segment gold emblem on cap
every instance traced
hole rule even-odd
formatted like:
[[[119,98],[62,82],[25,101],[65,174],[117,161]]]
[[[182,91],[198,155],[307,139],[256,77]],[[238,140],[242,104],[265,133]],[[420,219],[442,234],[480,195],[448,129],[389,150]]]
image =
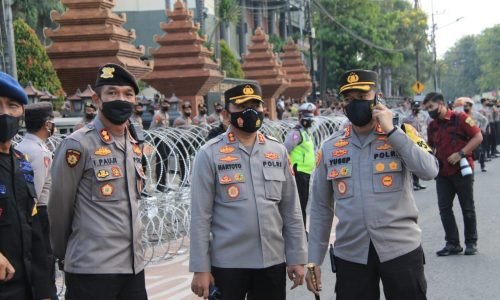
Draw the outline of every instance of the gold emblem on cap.
[[[100,76],[101,78],[106,79],[113,78],[114,76],[114,74],[115,68],[111,67],[106,67],[102,69],[102,74]]]
[[[250,85],[246,85],[243,89],[243,94],[248,95],[254,95],[254,91],[252,87]]]
[[[359,81],[359,77],[356,73],[352,72],[352,74],[351,72],[347,78],[347,82],[350,83],[354,83]]]

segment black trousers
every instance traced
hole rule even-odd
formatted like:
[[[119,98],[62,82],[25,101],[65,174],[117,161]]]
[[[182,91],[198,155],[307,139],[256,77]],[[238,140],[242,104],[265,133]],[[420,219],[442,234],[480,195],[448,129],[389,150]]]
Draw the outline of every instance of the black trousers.
[[[48,215],[47,210],[47,206],[38,206],[37,209],[41,227],[42,235],[45,244],[46,252],[48,255],[49,268],[50,276],[53,293],[52,299],[58,299],[57,294],[57,289],[55,283],[55,258],[54,258],[50,242],[50,227]]]
[[[376,300],[380,299],[379,282],[382,281],[385,296],[387,300],[421,300],[426,299],[426,295],[427,285],[424,273],[424,253],[420,246],[416,249],[404,255],[389,261],[381,263],[373,245],[370,242],[370,246],[367,265],[350,262],[336,257],[335,262],[337,269],[336,277],[337,279],[335,289],[337,295],[336,299],[343,300]]]
[[[412,174],[413,182],[413,184],[414,186],[419,185],[419,177],[414,174]]]
[[[477,232],[475,207],[473,197],[473,189],[474,175],[463,176],[459,173],[450,176],[438,176],[436,179],[436,186],[438,198],[438,203],[441,219],[445,232],[445,239],[448,245],[460,245],[459,233],[452,208],[455,195],[458,195],[459,204],[460,204],[464,221],[465,244],[476,244],[478,237]]]
[[[158,153],[156,155],[156,163],[155,168],[156,178],[158,182],[158,186],[159,190],[165,190],[166,188],[167,177],[168,167],[168,158],[170,150],[166,143],[162,142],[159,138],[155,139],[155,144],[157,148]]]
[[[245,296],[250,300],[277,300],[286,299],[286,265],[284,263],[261,269],[222,268],[212,267],[212,274],[215,280],[215,285],[220,291],[223,300],[245,300]]]
[[[489,140],[489,144],[490,148],[488,150],[490,155],[494,155],[496,150],[497,142],[496,125],[495,123],[491,123],[490,126],[490,134],[488,138]]]
[[[144,270],[136,275],[132,274],[83,274],[65,273],[66,284],[67,288],[65,298],[67,300],[147,300],[147,295],[145,285],[145,281]]]
[[[294,170],[296,183],[299,197],[302,214],[304,225],[304,229],[306,226],[306,209],[308,202],[309,194],[310,174],[305,173],[297,171],[297,166],[296,164],[293,166]]]

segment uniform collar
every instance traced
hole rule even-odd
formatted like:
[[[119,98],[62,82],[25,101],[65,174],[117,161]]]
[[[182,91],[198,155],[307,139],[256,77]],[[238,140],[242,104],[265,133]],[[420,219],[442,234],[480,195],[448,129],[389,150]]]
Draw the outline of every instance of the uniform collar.
[[[36,142],[41,145],[44,145],[44,141],[41,138],[34,134],[30,133],[27,132],[24,137],[25,140],[33,141]]]
[[[447,109],[447,111],[443,119],[445,120],[449,120],[447,121],[451,120],[451,116],[453,115],[453,111],[449,109]]]

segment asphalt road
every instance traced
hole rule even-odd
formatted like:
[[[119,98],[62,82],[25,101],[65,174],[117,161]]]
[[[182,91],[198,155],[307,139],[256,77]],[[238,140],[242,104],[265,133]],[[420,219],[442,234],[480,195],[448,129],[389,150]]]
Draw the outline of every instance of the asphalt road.
[[[428,189],[415,192],[415,196],[419,210],[419,223],[422,229],[423,244],[426,260],[425,270],[428,286],[427,299],[445,300],[478,299],[483,300],[500,299],[500,161],[500,157],[486,163],[487,172],[481,172],[478,165],[476,166],[474,190],[478,228],[478,245],[479,253],[474,256],[457,255],[446,257],[437,257],[435,252],[445,246],[444,233],[438,211],[436,190],[434,181],[422,182]],[[328,255],[322,267],[323,274],[321,299],[334,299],[335,276],[331,271]],[[314,299],[313,295],[303,286],[288,292],[288,299]],[[463,220],[457,197],[455,198],[454,210],[463,245]],[[382,292],[381,299],[385,299]]]

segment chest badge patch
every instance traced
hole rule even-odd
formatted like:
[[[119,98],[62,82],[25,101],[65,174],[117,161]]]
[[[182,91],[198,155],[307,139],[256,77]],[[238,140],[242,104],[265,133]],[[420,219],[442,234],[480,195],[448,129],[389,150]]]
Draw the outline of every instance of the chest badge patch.
[[[243,174],[241,173],[237,173],[233,176],[235,177],[235,181],[238,182],[244,182],[245,180],[245,178]]]
[[[102,179],[107,178],[110,174],[109,172],[104,169],[102,169],[98,171],[96,175],[97,177]]]
[[[348,152],[348,150],[342,149],[338,150],[336,150],[332,152],[333,157],[340,157],[346,155]]]
[[[240,194],[240,188],[236,185],[233,184],[227,188],[227,194],[229,198],[233,199],[237,198]]]
[[[329,180],[330,179],[334,179],[338,177],[339,176],[339,172],[334,168],[328,175]]]
[[[383,186],[388,187],[392,186],[393,184],[393,177],[390,175],[386,175],[382,177],[381,181]]]
[[[140,147],[136,144],[133,144],[132,149],[133,147],[133,151],[136,155],[141,156],[142,156],[142,151]]]
[[[339,147],[339,148],[347,146],[350,143],[347,140],[343,139],[342,139],[338,141],[334,144],[335,147]]]
[[[219,152],[225,154],[229,154],[234,152],[235,150],[235,148],[231,146],[226,145],[224,146],[220,148],[219,147]]]
[[[115,166],[111,168],[112,176],[115,177],[120,177],[122,174],[121,169],[119,167]]]
[[[384,163],[377,163],[375,166],[376,173],[377,172],[383,172],[385,170],[385,166]]]
[[[225,156],[219,159],[220,161],[225,162],[231,162],[239,160],[239,158],[234,156],[228,155],[226,156]]]
[[[81,152],[72,149],[68,149],[66,152],[66,161],[69,167],[72,168],[76,166],[80,160],[81,156]]]
[[[392,149],[392,146],[390,144],[386,143],[385,143],[382,145],[377,147],[376,149],[379,150],[388,150]]]
[[[100,130],[100,135],[103,141],[107,142],[111,142],[112,140],[112,138],[108,131],[104,128]]]
[[[222,184],[227,184],[232,182],[233,181],[231,177],[227,175],[225,175],[221,177],[219,181]]]
[[[274,152],[269,152],[265,153],[265,158],[272,160],[280,159],[279,158],[279,154]]]
[[[342,180],[337,183],[337,188],[340,194],[342,194],[342,195],[346,193],[347,189],[347,185],[346,185],[345,181]]]
[[[109,148],[105,147],[101,147],[95,151],[94,154],[100,156],[106,156],[112,153],[112,152]]]
[[[339,174],[342,176],[347,176],[350,172],[348,171],[350,171],[348,167],[342,167],[340,170]]]
[[[389,169],[392,170],[397,170],[398,168],[398,163],[394,161],[390,163],[389,164]]]
[[[114,191],[114,187],[111,184],[107,183],[103,185],[102,185],[100,189],[102,195],[107,197],[112,195]]]

